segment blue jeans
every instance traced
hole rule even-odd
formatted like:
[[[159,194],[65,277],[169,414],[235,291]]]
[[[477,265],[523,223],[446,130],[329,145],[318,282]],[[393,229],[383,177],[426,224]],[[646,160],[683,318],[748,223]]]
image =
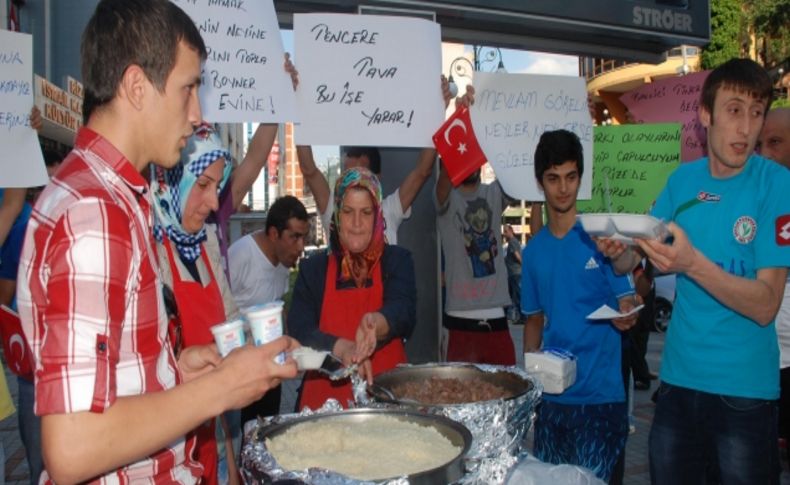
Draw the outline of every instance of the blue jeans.
[[[655,485],[694,485],[710,483],[756,485],[779,483],[780,468],[777,441],[777,417],[778,411],[776,401],[711,394],[676,386],[662,382],[657,392],[657,404],[649,439],[649,450],[651,482]]]
[[[30,481],[31,485],[38,484],[39,478],[44,468],[41,446],[41,418],[34,414],[34,383],[21,377],[17,377],[18,389],[18,423],[21,440],[25,448],[26,456],[30,473]]]

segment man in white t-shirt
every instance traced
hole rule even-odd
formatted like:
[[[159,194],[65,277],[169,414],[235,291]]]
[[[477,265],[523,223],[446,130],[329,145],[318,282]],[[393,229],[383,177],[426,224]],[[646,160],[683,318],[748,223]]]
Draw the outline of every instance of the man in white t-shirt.
[[[309,219],[304,205],[294,196],[284,196],[276,200],[267,213],[265,229],[247,235],[230,245],[228,255],[231,290],[236,304],[241,309],[281,299],[288,289],[290,269],[295,266],[304,249],[304,240],[309,230]],[[278,386],[270,391],[261,399],[242,409],[242,424],[258,415],[267,416],[279,413],[282,389]]]

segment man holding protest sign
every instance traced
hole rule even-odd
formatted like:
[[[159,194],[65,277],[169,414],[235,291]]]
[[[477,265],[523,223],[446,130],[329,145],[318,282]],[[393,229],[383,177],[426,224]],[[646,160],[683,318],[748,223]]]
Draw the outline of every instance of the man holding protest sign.
[[[297,375],[293,360],[278,366],[273,357],[296,346],[287,336],[262,347],[242,347],[221,360],[214,345],[189,347],[176,355],[168,331],[150,226],[151,202],[146,180],[139,174],[151,162],[167,168],[178,162],[181,149],[202,117],[197,92],[206,48],[196,26],[182,10],[166,0],[101,0],[86,28],[81,47],[85,101],[83,106],[86,125],[78,133],[74,148],[37,202],[28,226],[19,275],[20,318],[35,357],[36,413],[42,416],[42,445],[48,478],[61,484],[89,480],[196,483],[202,471],[192,457],[195,439],[184,436],[207,419],[255,400],[281,380]]]
[[[455,102],[459,108],[434,137],[434,144],[439,140],[442,145],[437,145],[444,158],[435,190],[438,226],[444,259],[444,278],[446,297],[444,307],[443,326],[449,330],[446,360],[504,365],[515,365],[515,350],[509,331],[504,309],[511,303],[503,252],[500,248],[502,214],[506,204],[507,197],[498,181],[488,184],[481,183],[479,167],[465,178],[454,188],[447,170],[447,165],[458,167],[472,160],[484,160],[485,156],[475,140],[467,108],[474,100],[474,88],[467,85],[467,93]],[[455,131],[450,143],[450,131]]]
[[[680,166],[671,176],[651,213],[669,222],[673,241],[637,240],[639,251],[612,240],[599,240],[599,246],[622,272],[631,270],[645,254],[661,272],[678,272],[676,300],[662,359],[661,381],[650,438],[650,467],[652,483],[669,484],[682,477],[686,483],[705,483],[707,470],[715,472],[723,483],[778,483],[779,466],[777,445],[776,400],[779,395],[778,349],[773,321],[781,302],[790,258],[790,218],[784,196],[790,188],[790,172],[753,153],[772,97],[772,82],[765,69],[749,59],[732,59],[713,70],[705,81],[701,95],[700,120],[705,129],[709,156]]]

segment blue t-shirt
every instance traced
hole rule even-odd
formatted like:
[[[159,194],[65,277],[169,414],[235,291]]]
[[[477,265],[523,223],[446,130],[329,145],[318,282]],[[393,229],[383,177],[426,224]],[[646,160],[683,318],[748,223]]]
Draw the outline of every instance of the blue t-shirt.
[[[0,250],[0,279],[16,280],[18,267],[23,243],[25,230],[33,208],[26,202],[25,202],[20,213],[17,217],[9,231],[8,235]],[[0,188],[0,202],[1,204],[4,196],[4,189]]]
[[[656,217],[677,223],[685,232],[695,248],[726,271],[739,277],[755,279],[758,269],[790,266],[790,205],[786,202],[790,189],[790,171],[754,154],[739,174],[725,179],[711,177],[707,158],[682,165],[671,175],[652,212]],[[762,326],[723,305],[689,277],[680,273],[677,278],[676,297],[662,360],[661,378],[668,383],[709,393],[775,400],[779,396],[779,364],[777,339],[774,324]]]
[[[618,298],[634,293],[631,276],[616,276],[608,259],[598,252],[594,243],[577,223],[562,239],[557,239],[546,226],[527,244],[522,254],[521,310],[526,316],[542,311],[547,319],[543,330],[543,348],[556,347],[570,351],[577,356],[577,373],[575,383],[560,395],[543,395],[544,400],[567,404],[599,404],[625,401],[621,367],[621,332],[608,320],[589,320],[585,317],[605,303],[615,309],[619,309]]]

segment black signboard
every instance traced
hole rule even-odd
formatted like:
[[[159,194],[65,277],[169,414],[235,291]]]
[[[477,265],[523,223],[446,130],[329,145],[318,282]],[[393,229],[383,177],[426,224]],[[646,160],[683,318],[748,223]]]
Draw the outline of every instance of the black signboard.
[[[710,35],[710,0],[442,0],[427,1],[407,0],[274,0],[275,6],[284,24],[290,24],[290,14],[297,12],[359,12],[387,14],[389,10],[433,16],[442,26],[442,40],[599,57],[656,62],[662,58],[665,51],[682,44],[702,46],[708,42]]]

